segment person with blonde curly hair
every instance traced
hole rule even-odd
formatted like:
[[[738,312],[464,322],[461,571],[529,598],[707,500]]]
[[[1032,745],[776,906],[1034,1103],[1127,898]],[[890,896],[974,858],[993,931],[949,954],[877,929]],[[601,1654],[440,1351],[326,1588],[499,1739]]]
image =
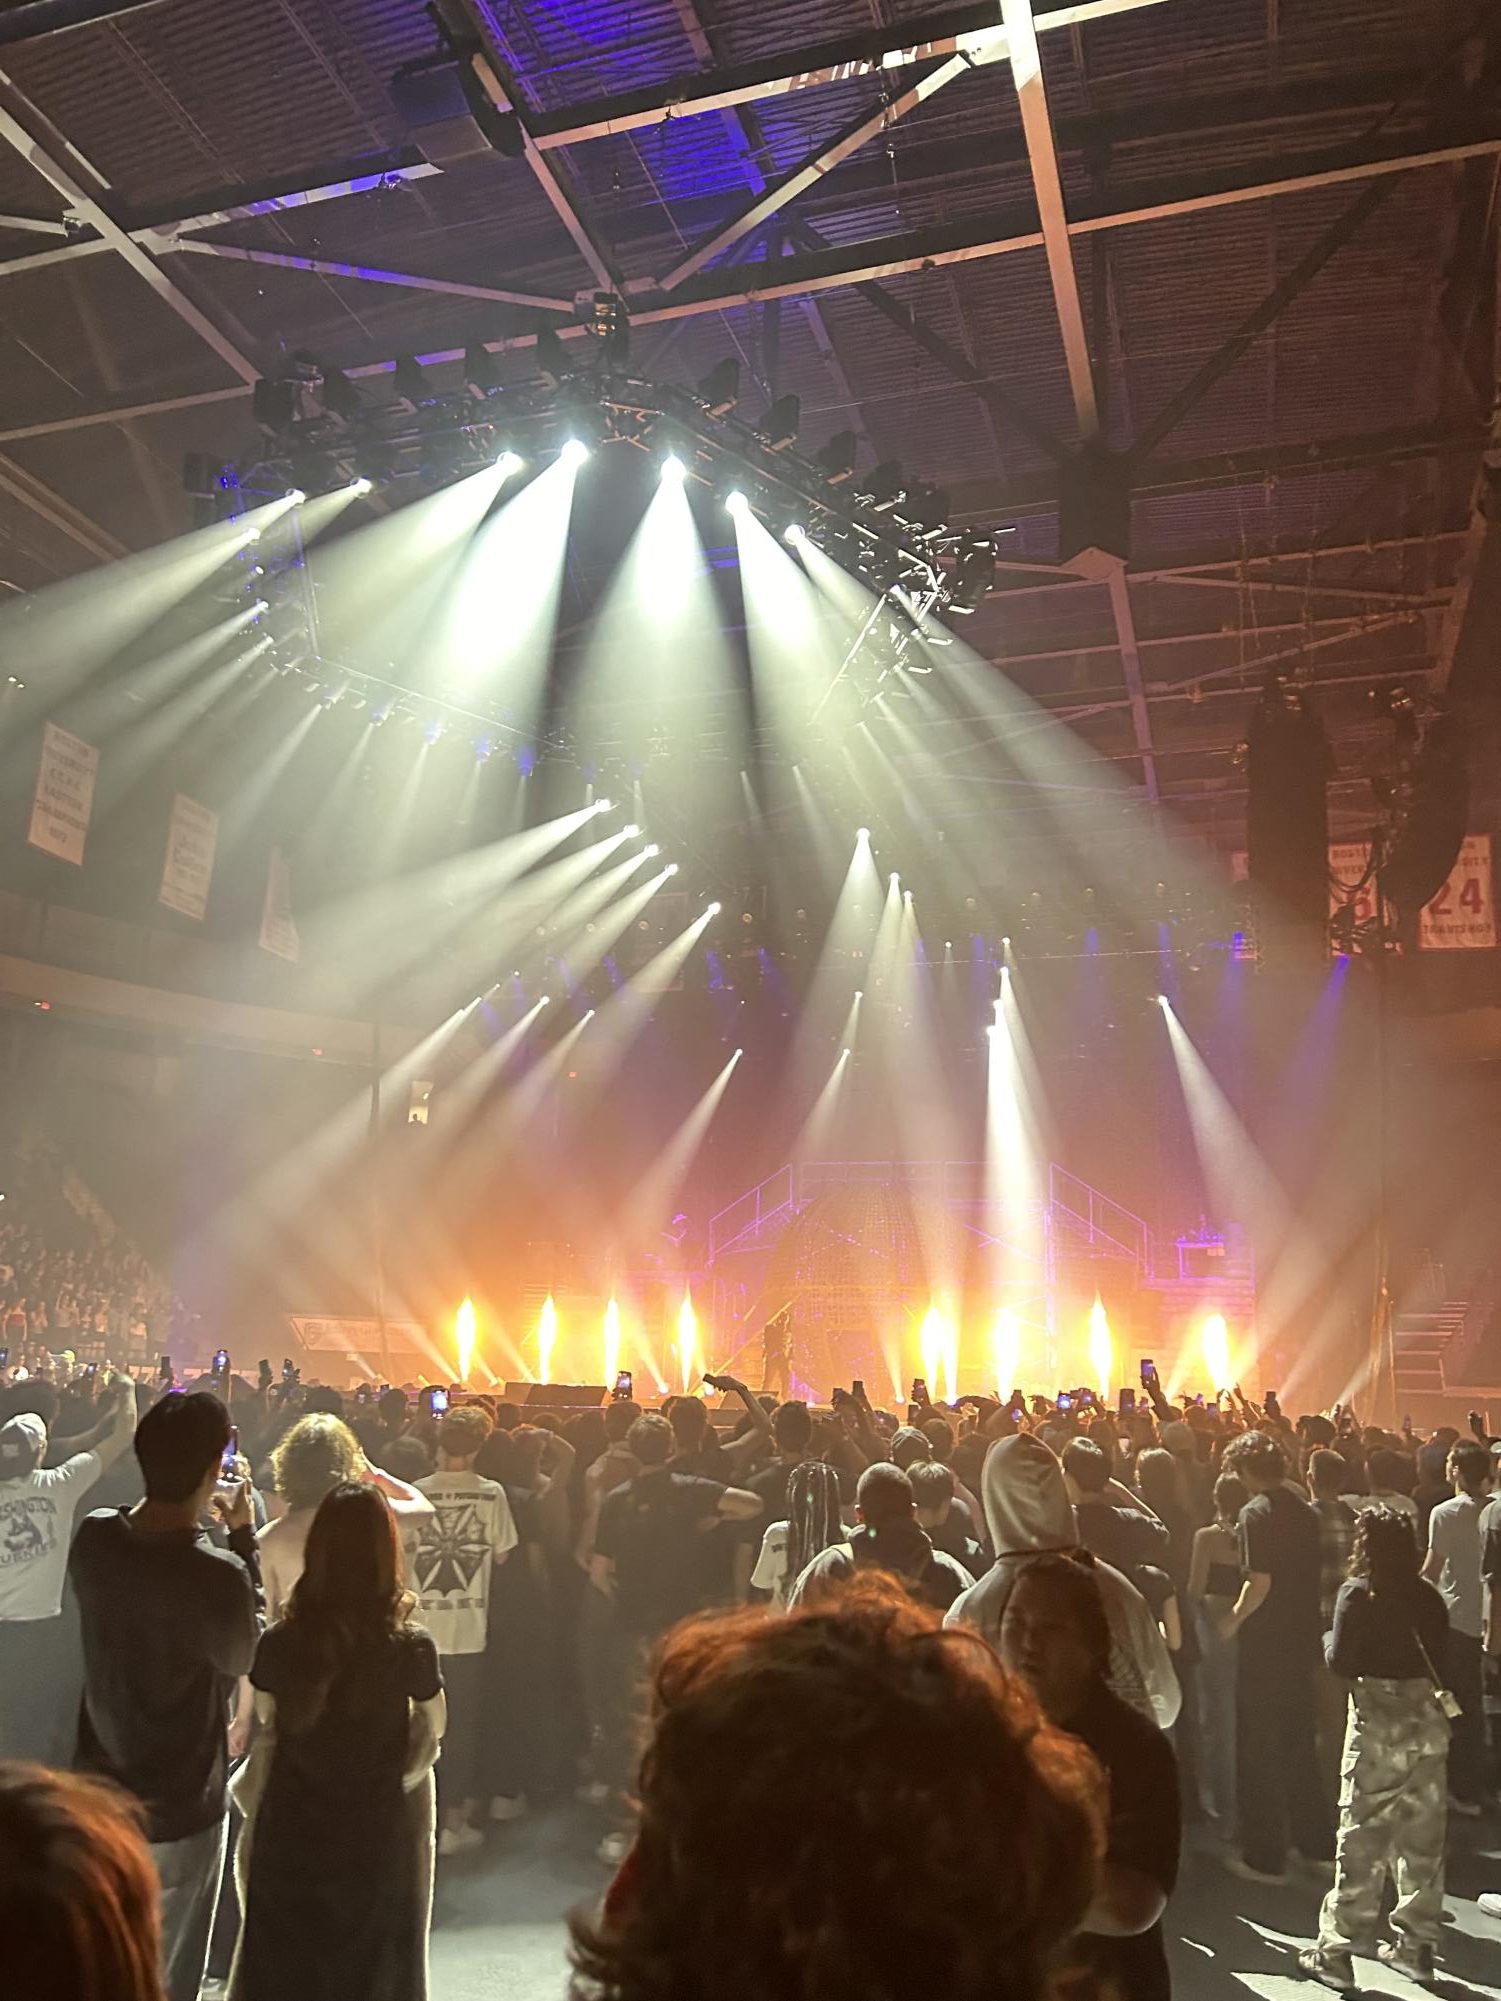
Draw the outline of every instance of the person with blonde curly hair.
[[[341,1483],[366,1482],[385,1494],[401,1530],[413,1530],[432,1515],[432,1505],[418,1489],[371,1465],[352,1431],[341,1419],[324,1411],[301,1416],[281,1439],[271,1454],[273,1485],[286,1511],[257,1534],[268,1619],[281,1617],[303,1569],[307,1539],[312,1520],[323,1498]]]
[[[828,1603],[771,1620],[753,1611],[682,1624],[668,1635],[655,1672],[650,1734],[639,1772],[640,1823],[598,1920],[573,1920],[573,2001],[764,2001],[771,1996],[833,2001],[922,1993],[952,2001],[1043,2001],[1057,1955],[1092,1904],[1103,1841],[1099,1772],[1081,1745],[1050,1727],[1024,1683],[1007,1672],[978,1633],[949,1628],[882,1577],[862,1576]]]
[[[105,1783],[24,1763],[0,1763],[0,1952],[6,1991],[33,2001],[163,2001],[158,1880],[141,1830],[139,1813],[123,1793]]]

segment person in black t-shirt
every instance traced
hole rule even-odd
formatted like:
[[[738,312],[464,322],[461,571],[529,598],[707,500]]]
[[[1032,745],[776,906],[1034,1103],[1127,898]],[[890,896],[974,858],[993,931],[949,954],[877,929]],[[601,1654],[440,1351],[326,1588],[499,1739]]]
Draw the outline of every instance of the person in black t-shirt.
[[[113,1780],[140,1801],[162,1889],[163,1953],[169,2001],[197,2001],[218,1899],[227,1829],[228,1712],[237,1677],[249,1671],[257,1638],[260,1583],[247,1480],[221,1490],[218,1475],[231,1432],[226,1406],[213,1395],[170,1393],[145,1414],[135,1432],[135,1447],[146,1495],[134,1508],[92,1512],[79,1528],[68,1569],[79,1602],[85,1658],[85,1683],[76,1762],[80,1769]],[[216,1549],[199,1523],[211,1506],[228,1530],[228,1551]]]
[[[1093,1571],[1076,1559],[1060,1553],[1039,1556],[1021,1572],[1007,1603],[1000,1628],[1000,1651],[1007,1665],[1030,1682],[1050,1722],[1082,1740],[1105,1770],[1110,1803],[1106,1849],[1095,1897],[1081,1922],[1072,1961],[1065,1961],[1060,1987],[1075,2001],[1111,1996],[1124,2001],[1169,2001],[1171,1981],[1160,1921],[1177,1879],[1181,1833],[1177,1768],[1171,1744],[1162,1731],[1112,1692],[1107,1681],[1111,1652],[1109,1624]]]
[[[625,1443],[643,1471],[602,1501],[590,1569],[592,1584],[612,1603],[612,1642],[599,1696],[603,1712],[599,1719],[606,1784],[622,1799],[628,1786],[632,1727],[644,1657],[653,1643],[673,1625],[705,1607],[702,1536],[720,1520],[749,1520],[760,1516],[763,1504],[755,1493],[672,1471],[668,1463],[675,1441],[671,1425],[658,1415],[643,1415],[632,1424]]]
[[[1244,1581],[1234,1606],[1221,1625],[1225,1637],[1237,1636],[1237,1755],[1242,1852],[1227,1858],[1226,1867],[1249,1881],[1282,1882],[1290,1837],[1305,1863],[1326,1865],[1334,1850],[1331,1806],[1320,1783],[1316,1746],[1316,1680],[1322,1649],[1322,1547],[1319,1519],[1310,1504],[1284,1485],[1286,1461],[1282,1447],[1269,1435],[1253,1431],[1236,1438],[1223,1455],[1224,1471],[1241,1479],[1251,1496],[1240,1514],[1239,1530]]]

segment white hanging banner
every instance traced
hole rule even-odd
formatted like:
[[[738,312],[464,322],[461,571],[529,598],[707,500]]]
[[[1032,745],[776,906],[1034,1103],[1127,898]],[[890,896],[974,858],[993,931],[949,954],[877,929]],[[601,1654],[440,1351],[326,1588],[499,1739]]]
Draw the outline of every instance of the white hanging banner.
[[[214,811],[181,793],[175,796],[168,834],[159,902],[189,918],[201,921],[205,915],[215,856],[219,819]]]
[[[300,939],[292,908],[290,862],[281,847],[273,847],[269,854],[267,882],[259,940],[262,949],[293,962],[300,958]]]
[[[83,862],[99,760],[98,749],[48,721],[44,727],[36,787],[27,839],[29,844],[60,859],[80,866]]]
[[[1441,891],[1424,907],[1420,919],[1420,943],[1426,949],[1492,949],[1498,944],[1492,873],[1492,846],[1490,834],[1470,834],[1464,839],[1457,861]]]

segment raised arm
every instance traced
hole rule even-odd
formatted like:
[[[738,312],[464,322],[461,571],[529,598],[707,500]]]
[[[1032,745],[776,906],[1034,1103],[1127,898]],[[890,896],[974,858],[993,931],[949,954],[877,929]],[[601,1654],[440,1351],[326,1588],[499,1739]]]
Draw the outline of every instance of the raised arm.
[[[713,1374],[705,1373],[704,1382],[724,1394],[734,1394],[741,1400],[752,1428],[739,1438],[724,1442],[720,1450],[738,1464],[748,1463],[756,1454],[774,1443],[770,1419],[757,1397],[741,1379],[727,1373]]]
[[[418,1520],[430,1517],[435,1512],[431,1503],[420,1491],[367,1461],[361,1478],[385,1494],[393,1512],[399,1519]]]

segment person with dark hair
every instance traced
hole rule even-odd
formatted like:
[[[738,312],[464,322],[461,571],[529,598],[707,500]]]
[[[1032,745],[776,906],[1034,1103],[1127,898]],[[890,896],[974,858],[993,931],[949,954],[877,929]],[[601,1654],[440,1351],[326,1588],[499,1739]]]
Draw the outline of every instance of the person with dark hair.
[[[26,2001],[162,2001],[157,1880],[136,1817],[124,1796],[102,1783],[29,1764],[0,1762],[0,1964],[6,1992]]]
[[[749,1521],[760,1518],[763,1503],[753,1492],[675,1472],[669,1464],[674,1436],[668,1421],[652,1413],[636,1418],[626,1442],[641,1472],[606,1497],[601,1509],[591,1572],[592,1585],[609,1609],[598,1695],[602,1704],[597,1768],[607,1801],[623,1803],[627,1787],[633,1726],[644,1660],[654,1642],[677,1622],[705,1609],[699,1544],[706,1527],[720,1520]],[[618,1861],[624,1838],[618,1829],[604,1838],[603,1859]]]
[[[74,1516],[81,1497],[130,1446],[135,1418],[133,1387],[124,1377],[106,1386],[101,1437],[57,1466],[45,1467],[50,1433],[43,1416],[23,1411],[0,1425],[0,1757],[62,1765],[69,1757],[78,1683],[77,1642],[63,1610],[63,1591]]]
[[[492,1429],[485,1410],[472,1404],[453,1407],[442,1418],[438,1433],[439,1469],[419,1484],[434,1512],[419,1527],[413,1570],[424,1622],[442,1659],[448,1711],[446,1745],[437,1785],[444,1821],[438,1852],[446,1858],[482,1845],[483,1832],[472,1820],[488,1770],[485,1737],[488,1626],[493,1572],[517,1546],[518,1534],[504,1487],[475,1472],[475,1460]],[[514,1818],[514,1805],[506,1799],[493,1816],[497,1819]]]
[[[1434,1508],[1451,1497],[1453,1490],[1446,1473],[1448,1445],[1433,1439],[1419,1447],[1414,1459],[1415,1481],[1411,1494],[1417,1509],[1417,1532],[1421,1549],[1426,1550],[1429,1521]]]
[[[952,1467],[940,1459],[912,1464],[907,1475],[912,1488],[917,1524],[929,1538],[935,1550],[953,1558],[973,1580],[981,1576],[990,1568],[991,1556],[971,1532],[971,1515],[957,1492],[957,1483]]]
[[[1335,1881],[1323,1902],[1317,1945],[1299,1955],[1301,1969],[1342,1992],[1357,1991],[1352,1954],[1369,1952],[1379,1924],[1387,1874],[1397,1893],[1390,1920],[1395,1939],[1379,1946],[1379,1957],[1423,1985],[1431,1985],[1442,1924],[1446,1822],[1446,1764],[1451,1730],[1441,1702],[1450,1627],[1442,1598],[1423,1578],[1408,1516],[1383,1507],[1361,1511],[1347,1579],[1338,1596],[1325,1654],[1332,1670],[1353,1686],[1344,1756]]]
[[[605,1496],[634,1478],[641,1468],[625,1441],[642,1412],[640,1406],[629,1398],[611,1401],[604,1409],[603,1422],[606,1439],[605,1450],[591,1461],[584,1474],[578,1538],[575,1551],[576,1559],[586,1574],[590,1569],[600,1511]]]
[[[432,1774],[446,1718],[437,1651],[429,1635],[409,1625],[414,1596],[402,1586],[402,1552],[394,1512],[376,1487],[355,1480],[334,1486],[317,1507],[306,1538],[305,1562],[283,1619],[263,1634],[252,1665],[258,1732],[251,1759],[234,1781],[235,1798],[247,1815],[236,1858],[245,1918],[228,1991],[233,2001],[425,2001],[435,1816]]]
[[[1204,1808],[1226,1833],[1234,1828],[1236,1817],[1236,1642],[1223,1636],[1223,1627],[1239,1595],[1243,1580],[1238,1525],[1240,1513],[1249,1497],[1243,1483],[1232,1474],[1220,1474],[1213,1489],[1215,1520],[1194,1533],[1186,1607],[1194,1620],[1201,1652],[1198,1679],[1201,1794]]]
[[[1481,1814],[1487,1791],[1487,1754],[1483,1675],[1484,1617],[1481,1522],[1490,1500],[1491,1464],[1489,1449],[1475,1440],[1460,1440],[1450,1451],[1446,1468],[1455,1494],[1432,1509],[1423,1577],[1437,1584],[1448,1610],[1450,1626],[1449,1681],[1461,1708],[1450,1738],[1448,1768],[1451,1809],[1471,1818]]]
[[[1141,1506],[1112,1479],[1109,1458],[1094,1440],[1076,1436],[1065,1445],[1061,1458],[1068,1496],[1073,1505],[1081,1544],[1129,1576],[1137,1564],[1161,1565],[1167,1551],[1168,1529],[1164,1523]]]
[[[68,1564],[82,1622],[85,1680],[76,1762],[81,1769],[112,1779],[141,1802],[162,1890],[163,1952],[169,2001],[197,2001],[219,1894],[227,1827],[228,1711],[236,1680],[250,1668],[258,1630],[260,1580],[247,1481],[220,1486],[221,1466],[232,1435],[226,1407],[211,1394],[171,1392],[145,1413],[135,1431],[135,1449],[146,1497],[133,1507],[92,1512],[79,1527]],[[216,1548],[201,1524],[211,1509],[227,1531],[228,1549]]]
[[[940,1630],[933,1615],[869,1578],[829,1605],[774,1621],[746,1612],[682,1627],[668,1641],[655,1676],[650,1738],[640,1767],[640,1823],[598,1920],[574,1919],[574,2001],[649,2001],[690,1992],[700,2001],[817,1994],[824,2001],[926,1993],[947,2001],[1044,2001],[1057,1951],[1091,1903],[1102,1836],[1096,1772],[1079,1746],[1041,1720],[1030,1696],[971,1635]]]
[[[1322,1562],[1319,1522],[1310,1504],[1285,1485],[1287,1463],[1282,1445],[1264,1432],[1251,1431],[1234,1438],[1222,1457],[1223,1471],[1239,1478],[1251,1495],[1238,1520],[1245,1581],[1220,1631],[1237,1642],[1237,1760],[1241,1853],[1226,1856],[1226,1867],[1248,1881],[1283,1882],[1290,1836],[1305,1863],[1321,1869],[1333,1851],[1332,1805],[1320,1785],[1316,1749],[1316,1675],[1319,1669],[1323,1627],[1320,1606]]]
[[[1061,1553],[1043,1555],[1024,1569],[1008,1599],[999,1634],[1001,1658],[1031,1685],[1049,1721],[1086,1744],[1107,1775],[1110,1810],[1105,1853],[1095,1895],[1079,1926],[1075,1964],[1066,1967],[1061,1980],[1067,1993],[1129,1996],[1129,2001],[1166,2001],[1172,1988],[1160,1921],[1177,1879],[1181,1833],[1176,1762],[1167,1735],[1110,1690],[1111,1633],[1095,1570],[1077,1558]]]
[[[985,1460],[982,1483],[984,1504],[996,1556],[990,1572],[952,1606],[948,1621],[975,1627],[996,1646],[1008,1596],[1026,1567],[1044,1553],[1083,1550],[1059,1458],[1042,1439],[1026,1432],[998,1439]],[[1094,1563],[1112,1634],[1111,1685],[1116,1693],[1166,1730],[1176,1721],[1181,1703],[1181,1692],[1162,1633],[1145,1598],[1123,1573],[1083,1552]]]
[[[787,1518],[787,1484],[794,1467],[812,1455],[813,1423],[807,1404],[799,1401],[789,1401],[777,1406],[771,1416],[771,1432],[776,1455],[773,1462],[745,1480],[746,1489],[757,1495],[764,1509],[763,1519],[772,1522]]]
[[[828,1546],[797,1575],[788,1594],[788,1608],[821,1604],[864,1571],[873,1570],[893,1576],[917,1601],[944,1613],[975,1581],[959,1562],[938,1550],[916,1521],[913,1486],[907,1473],[889,1462],[878,1461],[862,1473],[856,1491],[856,1512],[860,1525],[847,1537]]]
[[[1408,1517],[1416,1532],[1419,1509],[1409,1490],[1412,1480],[1412,1469],[1405,1454],[1388,1447],[1377,1447],[1368,1453],[1366,1465],[1369,1493],[1351,1496],[1350,1505],[1357,1511],[1378,1507],[1383,1507]]]
[[[750,1581],[753,1588],[770,1593],[773,1605],[780,1610],[786,1607],[789,1590],[815,1556],[845,1535],[836,1470],[820,1460],[807,1460],[794,1467],[787,1485],[788,1519],[770,1525],[765,1531],[760,1553]]]

